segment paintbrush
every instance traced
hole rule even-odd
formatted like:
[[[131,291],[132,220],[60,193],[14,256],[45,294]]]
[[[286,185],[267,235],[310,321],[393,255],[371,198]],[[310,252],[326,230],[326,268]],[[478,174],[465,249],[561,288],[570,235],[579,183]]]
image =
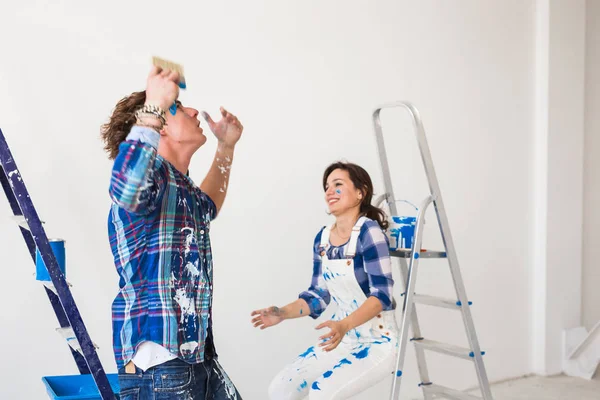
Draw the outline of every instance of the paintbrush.
[[[186,89],[185,75],[184,74],[183,66],[179,64],[173,62],[153,55],[152,60],[153,65],[157,66],[165,70],[174,71],[178,73],[180,78],[178,84],[181,89]],[[172,115],[176,115],[177,106],[175,102],[169,109]]]
[[[177,72],[179,74],[180,78],[179,84],[182,89],[184,89],[186,84],[185,83],[185,79],[183,66],[179,64],[173,62],[159,57],[153,56],[152,61],[153,65],[157,66],[163,69]]]

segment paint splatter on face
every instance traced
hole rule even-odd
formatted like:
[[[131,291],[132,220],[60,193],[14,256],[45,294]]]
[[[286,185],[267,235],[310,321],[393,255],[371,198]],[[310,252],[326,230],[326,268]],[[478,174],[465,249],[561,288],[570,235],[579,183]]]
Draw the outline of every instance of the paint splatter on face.
[[[355,187],[347,171],[339,169],[335,169],[328,177],[324,189],[325,201],[331,214],[337,215],[360,205],[360,201],[357,201],[360,192]]]

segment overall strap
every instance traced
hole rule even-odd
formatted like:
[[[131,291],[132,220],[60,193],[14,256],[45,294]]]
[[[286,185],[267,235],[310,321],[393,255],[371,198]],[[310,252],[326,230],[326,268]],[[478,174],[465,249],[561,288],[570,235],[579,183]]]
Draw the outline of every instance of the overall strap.
[[[358,240],[362,226],[366,220],[366,217],[362,216],[358,220],[352,229],[351,235],[346,253],[346,258],[353,258],[356,253],[356,249]]]

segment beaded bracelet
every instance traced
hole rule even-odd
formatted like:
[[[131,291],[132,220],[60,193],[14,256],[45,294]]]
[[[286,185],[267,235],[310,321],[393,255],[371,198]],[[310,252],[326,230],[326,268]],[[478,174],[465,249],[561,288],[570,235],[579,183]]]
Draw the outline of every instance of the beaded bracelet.
[[[145,105],[134,113],[138,120],[143,118],[144,116],[149,117],[153,117],[158,119],[161,125],[159,129],[162,129],[166,123],[165,114],[164,110],[159,107],[152,105]]]

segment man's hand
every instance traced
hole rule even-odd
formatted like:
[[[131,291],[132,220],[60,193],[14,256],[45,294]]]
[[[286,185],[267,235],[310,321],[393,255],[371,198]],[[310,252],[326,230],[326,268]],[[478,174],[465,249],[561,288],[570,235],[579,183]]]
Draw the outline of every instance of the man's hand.
[[[222,107],[220,109],[222,115],[222,119],[217,122],[213,121],[209,114],[203,110],[201,113],[203,117],[207,122],[211,130],[220,143],[228,147],[234,147],[237,142],[240,138],[243,130],[243,127],[236,116],[230,113]]]
[[[276,325],[281,322],[285,318],[283,318],[281,309],[275,306],[267,308],[260,310],[256,310],[251,313],[251,316],[255,316],[252,320],[254,327],[260,327],[262,330],[272,326]]]
[[[178,73],[173,71],[160,69],[160,67],[154,66],[151,71],[147,79],[146,92],[146,100],[145,104],[150,105],[158,106],[164,111],[168,110],[178,97],[179,93],[179,88],[178,84],[180,78]]]
[[[324,347],[324,351],[328,352],[336,348],[339,344],[344,336],[349,330],[344,320],[338,321],[334,321],[330,320],[322,323],[315,328],[318,330],[326,327],[330,328],[330,332],[320,337],[322,341],[318,346]]]

